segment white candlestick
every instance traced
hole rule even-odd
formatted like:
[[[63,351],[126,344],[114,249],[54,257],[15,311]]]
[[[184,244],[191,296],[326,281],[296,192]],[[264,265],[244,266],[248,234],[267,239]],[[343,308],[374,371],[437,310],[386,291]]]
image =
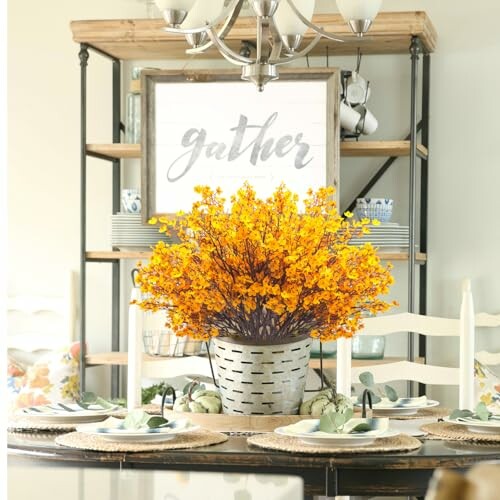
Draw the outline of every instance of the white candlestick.
[[[459,408],[473,410],[476,405],[474,390],[474,368],[475,346],[475,334],[474,311],[470,280],[466,279],[463,283],[462,288],[462,300],[460,316],[460,354],[459,377]]]
[[[142,319],[143,313],[137,304],[130,304],[129,309],[128,340],[128,357],[127,380],[127,409],[130,411],[141,406],[141,382],[142,360],[143,349],[142,348]],[[132,290],[131,299],[141,301],[141,293],[139,288],[134,287]]]
[[[339,338],[337,341],[337,359],[336,382],[336,387],[337,393],[339,393],[349,397],[351,396],[351,362],[352,342],[352,338]]]

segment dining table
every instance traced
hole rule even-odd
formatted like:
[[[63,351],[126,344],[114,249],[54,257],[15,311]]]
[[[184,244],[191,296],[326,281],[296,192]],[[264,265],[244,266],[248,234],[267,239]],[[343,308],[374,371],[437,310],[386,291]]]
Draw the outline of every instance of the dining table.
[[[420,438],[423,444],[418,450],[406,452],[341,454],[304,454],[270,450],[254,446],[247,442],[248,435],[243,433],[228,433],[228,439],[224,443],[196,448],[150,452],[101,452],[64,447],[55,442],[56,433],[43,433],[9,432],[7,440],[8,454],[8,468],[49,466],[64,471],[64,467],[97,468],[124,471],[152,470],[157,471],[182,471],[250,474],[301,478],[304,499],[319,495],[329,496],[344,495],[424,496],[434,469],[443,468],[464,471],[479,462],[500,460],[500,445]]]

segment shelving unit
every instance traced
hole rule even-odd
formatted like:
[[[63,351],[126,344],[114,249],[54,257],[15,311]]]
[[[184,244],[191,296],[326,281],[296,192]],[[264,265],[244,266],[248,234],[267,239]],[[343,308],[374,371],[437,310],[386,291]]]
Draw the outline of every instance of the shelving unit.
[[[93,354],[81,353],[81,383],[84,390],[86,366],[106,364],[112,365],[112,396],[118,395],[118,366],[124,364],[126,353],[120,353],[120,304],[120,263],[127,259],[148,259],[149,252],[126,252],[91,250],[86,245],[87,158],[94,157],[112,163],[113,214],[120,210],[120,184],[121,160],[141,157],[141,145],[120,143],[121,129],[120,115],[121,99],[121,60],[185,59],[185,38],[165,33],[162,19],[121,20],[71,21],[73,40],[80,45],[79,55],[81,71],[81,191],[80,340],[85,346],[86,338],[86,268],[89,263],[106,263],[112,266],[112,294],[111,353]],[[346,42],[340,44],[324,39],[317,45],[312,55],[323,55],[327,49],[330,55],[355,55],[360,47],[363,54],[411,54],[411,111],[409,140],[397,141],[365,141],[340,143],[340,155],[346,157],[391,157],[364,189],[368,191],[381,176],[395,157],[408,157],[410,166],[409,213],[410,239],[408,253],[380,253],[383,259],[408,262],[408,303],[410,312],[415,312],[416,294],[415,285],[417,268],[420,275],[418,313],[426,314],[427,211],[430,57],[436,46],[437,33],[425,12],[383,12],[378,14],[366,38],[361,39],[354,37],[340,15],[315,15],[313,22],[346,38]],[[87,144],[87,68],[90,51],[110,60],[112,64],[112,99],[113,103],[112,144]],[[226,38],[228,45],[238,52],[242,42],[252,40],[254,36],[253,18],[240,18]],[[417,144],[417,95],[418,61],[423,54],[422,108],[421,113],[421,141]],[[409,339],[408,359],[415,359],[412,333]],[[420,339],[418,356],[425,360],[425,340]],[[417,211],[420,222],[419,233],[420,252],[416,252]],[[220,58],[216,51],[208,52],[199,58]],[[420,159],[420,182],[417,184],[417,163]],[[306,31],[305,42],[311,41],[313,34]],[[196,71],[186,71],[186,79],[195,75]],[[421,202],[417,208],[417,198]]]

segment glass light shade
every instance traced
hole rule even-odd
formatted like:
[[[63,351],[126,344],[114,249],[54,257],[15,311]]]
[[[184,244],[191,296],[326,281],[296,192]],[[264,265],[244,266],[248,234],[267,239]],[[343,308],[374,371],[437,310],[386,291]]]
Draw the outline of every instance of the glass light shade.
[[[224,0],[196,0],[194,4],[187,14],[186,19],[181,23],[181,28],[186,29],[201,28],[218,17],[224,7]]]
[[[301,35],[306,31],[307,27],[296,15],[289,4],[286,0],[281,0],[274,17],[277,28],[281,35]],[[312,18],[315,6],[315,0],[292,0],[295,6],[306,19],[311,20]]]
[[[353,20],[373,20],[379,12],[381,6],[382,0],[336,0],[337,6],[341,15],[342,15],[346,22]]]
[[[162,11],[166,9],[171,9],[189,11],[194,4],[195,0],[155,0],[157,7]]]

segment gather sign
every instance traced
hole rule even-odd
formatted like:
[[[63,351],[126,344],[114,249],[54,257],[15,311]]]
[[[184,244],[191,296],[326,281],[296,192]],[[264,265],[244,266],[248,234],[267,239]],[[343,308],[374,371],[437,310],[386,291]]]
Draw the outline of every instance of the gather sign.
[[[302,196],[311,188],[316,189],[329,183],[333,176],[327,172],[334,169],[335,156],[332,145],[335,133],[331,130],[332,118],[327,115],[331,110],[327,79],[279,80],[268,84],[262,93],[249,83],[233,79],[227,80],[223,78],[208,82],[178,82],[152,75],[154,85],[144,86],[151,90],[143,109],[147,114],[143,146],[146,150],[143,181],[148,187],[141,192],[149,198],[143,205],[148,207],[147,217],[157,214],[171,214],[189,210],[196,197],[194,187],[199,184],[222,188],[225,195],[233,194],[246,180],[253,185],[259,196],[269,196],[282,181],[288,188]]]

